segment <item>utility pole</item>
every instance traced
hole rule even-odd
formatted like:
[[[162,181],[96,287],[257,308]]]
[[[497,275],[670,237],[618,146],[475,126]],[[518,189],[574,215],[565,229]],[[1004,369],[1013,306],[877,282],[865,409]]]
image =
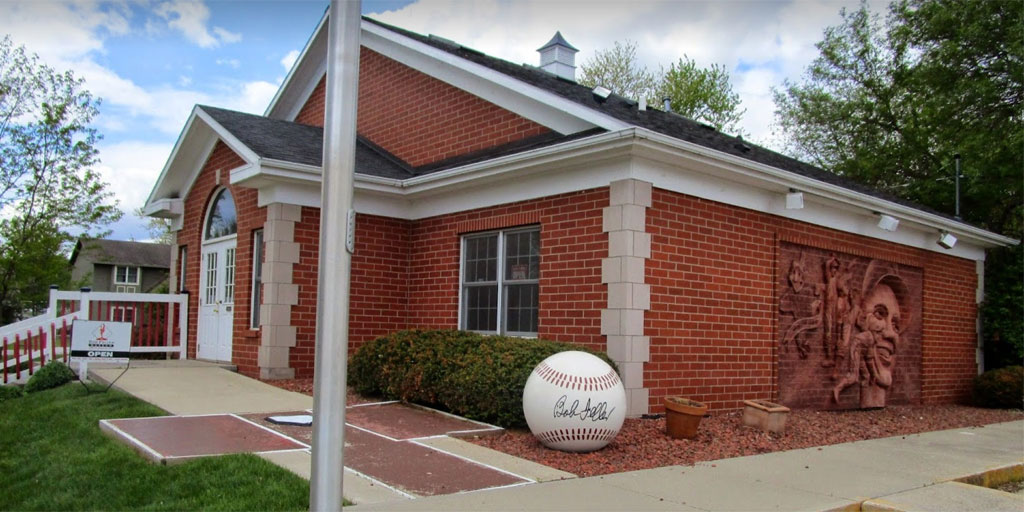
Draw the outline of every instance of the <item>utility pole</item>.
[[[954,156],[955,164],[955,213],[954,217],[958,220],[961,220],[960,209],[960,188],[961,166],[961,155],[957,152]]]
[[[361,12],[361,1],[331,0],[328,17],[328,44],[323,155],[315,365],[312,452],[312,470],[310,484],[310,509],[314,511],[333,511],[342,509],[344,466],[343,454],[346,394],[351,256],[354,240],[353,179],[355,160],[356,125]]]

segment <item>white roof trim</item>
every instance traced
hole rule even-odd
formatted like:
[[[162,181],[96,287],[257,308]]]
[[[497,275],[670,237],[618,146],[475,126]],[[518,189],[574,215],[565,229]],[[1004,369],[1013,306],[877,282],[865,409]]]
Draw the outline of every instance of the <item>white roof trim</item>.
[[[397,33],[381,26],[364,20],[362,24],[362,45],[432,77],[464,90],[526,118],[565,134],[575,133],[593,127],[599,127],[612,131],[629,127],[627,123],[579,104],[549,91],[526,83],[512,77]]]

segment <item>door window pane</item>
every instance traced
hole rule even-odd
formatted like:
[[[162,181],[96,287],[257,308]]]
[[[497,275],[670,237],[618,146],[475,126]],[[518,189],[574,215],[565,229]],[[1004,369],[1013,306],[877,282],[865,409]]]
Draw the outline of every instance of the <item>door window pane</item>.
[[[212,252],[205,255],[206,261],[206,266],[205,299],[205,303],[209,305],[217,303],[216,291],[217,287],[217,252]]]
[[[233,303],[234,295],[235,269],[235,248],[230,248],[225,251],[225,257],[224,272],[225,278],[223,303]]]

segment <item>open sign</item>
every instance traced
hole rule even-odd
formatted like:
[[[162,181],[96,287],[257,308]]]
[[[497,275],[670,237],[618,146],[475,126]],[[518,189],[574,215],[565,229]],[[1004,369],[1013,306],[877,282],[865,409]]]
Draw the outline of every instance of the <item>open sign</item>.
[[[90,321],[76,319],[73,323],[71,346],[71,361],[76,362],[99,361],[103,362],[126,363],[129,359],[131,342],[132,324],[128,322]]]

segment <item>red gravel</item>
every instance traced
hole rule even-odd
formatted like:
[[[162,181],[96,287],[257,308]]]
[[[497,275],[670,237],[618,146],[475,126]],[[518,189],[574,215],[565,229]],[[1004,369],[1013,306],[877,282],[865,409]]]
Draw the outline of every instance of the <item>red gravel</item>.
[[[664,419],[627,419],[617,437],[602,450],[583,454],[561,452],[545,448],[528,430],[512,430],[500,435],[466,439],[467,441],[581,476],[590,476],[675,465],[691,465],[697,462],[900,435],[964,427],[981,427],[987,424],[1024,419],[1023,411],[994,410],[955,405],[930,405],[926,406],[891,406],[875,410],[833,411],[793,410],[787,419],[786,430],[783,434],[770,434],[742,424],[740,411],[713,413],[701,421],[697,437],[692,440],[673,440],[666,435]],[[312,395],[312,379],[268,381],[275,386],[309,395]],[[348,404],[373,402],[350,391],[348,395]]]
[[[740,411],[716,413],[702,419],[696,439],[690,440],[673,440],[666,435],[664,419],[627,419],[617,437],[601,451],[584,454],[567,453],[545,448],[526,430],[513,430],[498,436],[469,439],[471,442],[581,476],[589,476],[674,465],[691,465],[698,462],[749,455],[930,431],[975,426],[1024,419],[1021,411],[992,410],[952,405],[924,406],[889,406],[884,409],[834,412],[824,411],[794,410],[788,417],[785,432],[780,435],[767,433],[742,424]]]

